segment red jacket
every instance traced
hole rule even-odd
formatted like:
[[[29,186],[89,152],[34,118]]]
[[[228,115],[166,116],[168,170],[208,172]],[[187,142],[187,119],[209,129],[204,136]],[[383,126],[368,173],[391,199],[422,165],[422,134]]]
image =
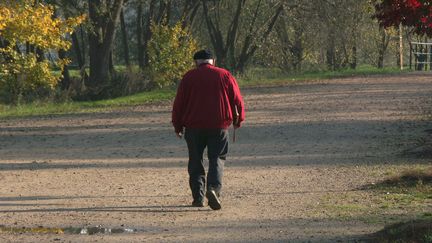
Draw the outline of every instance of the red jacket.
[[[178,88],[173,106],[172,115],[172,122],[176,132],[183,132],[183,127],[192,128],[227,128],[233,123],[234,108],[236,105],[239,115],[238,127],[245,118],[244,103],[238,85],[234,77],[227,70],[208,64],[201,64],[200,66],[187,72],[184,76]]]

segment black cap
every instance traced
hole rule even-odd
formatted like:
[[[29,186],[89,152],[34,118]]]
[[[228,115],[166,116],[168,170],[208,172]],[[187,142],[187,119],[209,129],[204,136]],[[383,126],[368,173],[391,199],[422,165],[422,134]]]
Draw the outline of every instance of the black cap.
[[[201,51],[196,52],[193,57],[194,60],[203,59],[213,59],[213,55],[211,51],[207,50],[199,50]]]

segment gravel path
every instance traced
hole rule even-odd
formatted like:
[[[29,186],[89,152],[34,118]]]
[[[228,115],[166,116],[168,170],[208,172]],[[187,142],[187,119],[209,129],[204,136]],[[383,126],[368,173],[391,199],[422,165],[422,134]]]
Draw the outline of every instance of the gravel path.
[[[404,218],[432,210],[432,203],[395,209],[380,209],[377,197],[373,192],[358,189],[363,186],[375,182],[392,173],[416,166],[430,165],[430,156],[425,156],[425,145],[432,127],[429,121],[432,98],[432,75],[424,73],[411,73],[398,76],[377,76],[308,82],[279,87],[243,89],[247,110],[245,126],[237,132],[237,142],[230,145],[229,159],[226,163],[221,212],[188,207],[191,201],[186,170],[187,154],[185,141],[176,138],[170,123],[171,103],[133,107],[104,113],[50,116],[19,119],[0,120],[0,224],[10,227],[85,227],[134,228],[136,233],[86,235],[21,233],[0,233],[0,241],[37,242],[144,242],[254,242],[258,241],[293,242],[346,242],[360,240],[366,235],[381,229],[388,219]]]

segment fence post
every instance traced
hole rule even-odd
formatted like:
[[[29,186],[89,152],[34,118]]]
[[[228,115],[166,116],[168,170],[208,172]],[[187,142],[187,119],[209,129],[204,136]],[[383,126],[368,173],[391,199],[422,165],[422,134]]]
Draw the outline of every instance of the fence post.
[[[410,50],[409,63],[409,69],[412,70],[412,42],[410,42],[409,45]]]

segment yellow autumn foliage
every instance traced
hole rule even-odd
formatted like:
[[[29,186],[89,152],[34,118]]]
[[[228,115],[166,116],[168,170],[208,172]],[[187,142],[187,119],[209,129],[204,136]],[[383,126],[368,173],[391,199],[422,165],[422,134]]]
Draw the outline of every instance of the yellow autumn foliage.
[[[54,17],[54,7],[48,4],[36,3],[31,0],[23,0],[19,1],[5,1],[0,2],[0,38],[9,45],[0,48],[0,90],[9,97],[8,102],[16,102],[19,97],[40,89],[53,90],[62,76],[52,74],[52,69],[56,67],[62,70],[68,60],[59,60],[54,63],[46,61],[38,61],[34,52],[37,49],[44,51],[57,50],[62,49],[66,50],[70,48],[71,42],[66,38],[66,34],[73,32],[74,28],[85,20],[85,15],[73,18],[63,19]],[[32,51],[27,50],[24,52],[16,50],[32,46]]]
[[[8,19],[10,15],[10,13],[9,9],[0,6],[0,31],[4,29],[6,26],[6,22]]]
[[[190,34],[186,30],[182,28],[181,23],[178,23],[173,26],[151,24],[152,37],[149,43],[148,49],[149,59],[149,67],[150,73],[157,86],[162,87],[171,85],[180,80],[185,72],[193,66],[192,56],[197,49],[197,43]]]

